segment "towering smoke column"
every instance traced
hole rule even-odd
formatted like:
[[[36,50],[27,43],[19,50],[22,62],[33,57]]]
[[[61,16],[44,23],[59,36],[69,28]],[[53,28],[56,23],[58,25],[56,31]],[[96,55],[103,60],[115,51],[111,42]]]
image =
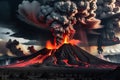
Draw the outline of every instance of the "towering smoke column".
[[[96,3],[98,1],[94,0],[78,0],[78,2],[76,3],[78,7],[78,14],[76,14],[77,22],[77,24],[75,26],[76,31],[77,29],[76,34],[77,32],[76,36],[81,39],[83,43],[87,44],[88,40],[87,42],[86,32],[91,32],[91,29],[97,29],[102,27],[98,24],[100,24],[100,20],[96,19],[95,16],[96,16],[95,12],[97,8]]]
[[[97,13],[97,18],[101,19],[107,17],[108,17],[115,14],[120,13],[120,8],[118,4],[120,3],[118,1],[120,0],[98,0],[97,3],[98,9],[97,7],[96,15]],[[112,33],[115,34],[115,27],[118,28],[119,26],[119,18],[114,18],[116,19],[109,19],[109,22],[104,25],[106,29],[106,34],[108,34],[104,36],[104,37],[112,39],[114,38],[114,36],[110,36]]]
[[[36,26],[40,28],[44,28],[50,30],[53,34],[55,43],[60,44],[65,36],[67,35],[69,39],[72,39],[74,35],[75,31],[76,32],[81,36],[79,36],[82,41],[87,42],[86,33],[87,30],[88,32],[92,29],[96,29],[102,27],[99,25],[100,21],[101,20],[95,19],[96,14],[93,12],[95,12],[97,7],[96,4],[97,1],[95,0],[52,0],[46,1],[46,0],[41,3],[41,6],[39,2],[34,0],[35,1],[30,2],[26,0],[22,2],[23,3],[19,5],[18,10],[18,18],[22,20],[23,21]]]

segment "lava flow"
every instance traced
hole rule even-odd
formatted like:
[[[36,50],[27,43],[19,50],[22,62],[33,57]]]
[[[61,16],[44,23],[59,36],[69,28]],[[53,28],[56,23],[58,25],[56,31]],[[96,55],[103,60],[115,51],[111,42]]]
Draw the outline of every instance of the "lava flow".
[[[27,56],[21,57],[16,59],[16,63],[4,66],[2,66],[2,68],[7,67],[7,68],[12,67],[23,67],[39,65],[58,65],[67,66],[82,67],[80,66],[84,67],[88,67],[92,66],[93,68],[93,66],[97,68],[97,67],[100,68],[116,68],[119,64],[108,62],[98,58],[83,50],[79,47],[75,45],[75,44],[79,42],[80,41],[75,40],[71,40],[69,41],[67,36],[65,36],[63,40],[63,44],[62,45],[55,47],[57,46],[53,44],[49,41],[47,41],[46,46],[47,47],[40,50],[33,54]]]

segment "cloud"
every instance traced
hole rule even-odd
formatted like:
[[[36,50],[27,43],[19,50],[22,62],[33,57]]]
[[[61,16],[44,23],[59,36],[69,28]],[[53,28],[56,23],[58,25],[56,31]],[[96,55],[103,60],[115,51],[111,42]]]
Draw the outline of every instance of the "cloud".
[[[23,1],[20,5],[19,3],[18,10],[18,18],[23,21],[27,23],[35,26],[39,28],[43,28],[51,31],[53,35],[53,36],[57,38],[56,41],[57,43],[61,43],[61,39],[62,41],[64,37],[63,34],[64,34],[68,35],[70,39],[72,39],[74,35],[76,30],[75,31],[74,26],[76,23],[77,21],[79,24],[79,21],[84,22],[83,24],[85,23],[85,25],[82,25],[84,27],[89,29],[100,28],[100,20],[95,19],[96,13],[95,15],[96,8],[97,10],[97,6],[96,4],[97,0],[89,0],[87,1],[83,0],[77,1],[79,0],[74,1],[70,0],[57,1],[51,0],[53,1],[48,1],[46,4],[46,0],[44,4],[40,5],[41,4],[37,1],[28,2],[30,1]],[[54,5],[49,5],[52,3]],[[87,26],[91,25],[90,26],[90,27]]]

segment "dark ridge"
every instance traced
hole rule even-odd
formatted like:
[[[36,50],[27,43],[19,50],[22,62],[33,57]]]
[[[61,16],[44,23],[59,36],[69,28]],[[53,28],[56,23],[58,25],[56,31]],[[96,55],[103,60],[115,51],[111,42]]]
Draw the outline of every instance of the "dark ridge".
[[[111,64],[120,65],[115,63],[110,62],[100,59],[95,56],[94,56],[87,52],[75,45],[67,44],[65,44],[59,48],[56,52],[55,55],[56,53],[59,54],[64,55],[61,57],[66,58],[69,60],[70,60],[74,59],[72,60],[75,60],[75,56],[82,62],[86,62],[90,64]],[[60,57],[59,55],[58,57]],[[70,58],[72,57],[72,59]]]

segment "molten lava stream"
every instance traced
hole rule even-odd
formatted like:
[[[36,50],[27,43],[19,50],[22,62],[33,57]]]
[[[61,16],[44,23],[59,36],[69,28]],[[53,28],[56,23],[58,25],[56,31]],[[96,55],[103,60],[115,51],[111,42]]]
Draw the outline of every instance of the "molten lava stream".
[[[46,55],[41,55],[41,54],[36,57],[34,57],[34,58],[27,61],[22,61],[18,63],[12,64],[5,66],[2,67],[24,67],[38,63],[42,64],[45,59],[54,51],[50,50]]]
[[[67,59],[63,60],[67,66],[73,67],[71,66],[75,67],[79,67],[79,65],[75,65],[69,64]]]

